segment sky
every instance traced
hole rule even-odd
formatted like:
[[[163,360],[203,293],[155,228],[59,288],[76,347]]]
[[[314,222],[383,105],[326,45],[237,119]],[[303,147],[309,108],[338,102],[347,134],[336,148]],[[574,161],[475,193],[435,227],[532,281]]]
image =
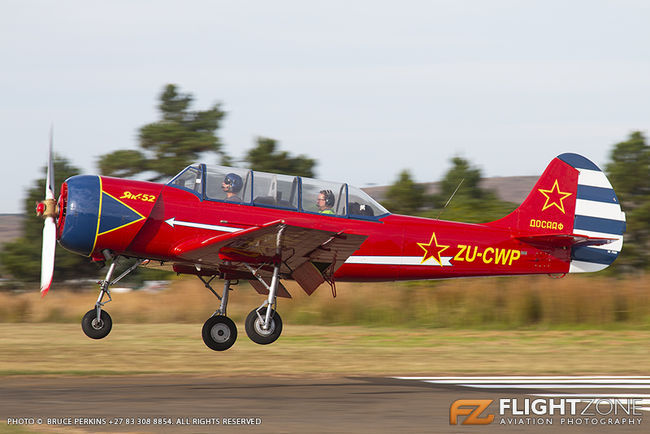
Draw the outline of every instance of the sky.
[[[97,173],[97,157],[119,149],[136,149],[139,128],[160,118],[156,106],[165,84],[172,83],[194,96],[193,110],[203,110],[218,102],[227,113],[218,134],[227,153],[240,159],[259,136],[276,139],[283,150],[317,159],[317,177],[361,186],[391,184],[402,169],[409,169],[416,182],[438,181],[449,168],[452,156],[467,158],[487,176],[539,175],[555,155],[576,151],[604,167],[614,144],[625,140],[632,131],[650,131],[650,3],[644,0],[592,1],[445,0],[411,1],[354,0],[315,2],[292,0],[256,1],[239,0],[65,1],[3,0],[0,4],[0,126],[2,199],[0,213],[21,213],[23,197],[46,163],[50,126],[54,125],[54,150],[86,173]]]

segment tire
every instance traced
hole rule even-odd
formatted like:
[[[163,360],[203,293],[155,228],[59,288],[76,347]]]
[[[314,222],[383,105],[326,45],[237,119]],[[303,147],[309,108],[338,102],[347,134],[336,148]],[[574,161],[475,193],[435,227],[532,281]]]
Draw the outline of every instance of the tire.
[[[237,329],[235,323],[228,317],[221,315],[217,315],[208,319],[204,324],[202,331],[203,342],[211,349],[217,351],[223,351],[228,349],[235,343],[237,336]]]
[[[112,328],[112,320],[109,314],[104,310],[100,310],[100,320],[97,319],[97,309],[92,309],[86,313],[82,319],[81,323],[83,332],[90,338],[95,339],[101,339],[107,336],[110,332]]]
[[[263,322],[258,315],[257,309],[253,309],[246,318],[245,324],[246,332],[249,338],[254,342],[263,345],[271,344],[277,340],[281,334],[283,325],[280,315],[275,311],[271,309],[270,325],[268,330],[263,330],[262,327]],[[267,308],[264,308],[259,311],[259,315],[263,318],[265,318]]]

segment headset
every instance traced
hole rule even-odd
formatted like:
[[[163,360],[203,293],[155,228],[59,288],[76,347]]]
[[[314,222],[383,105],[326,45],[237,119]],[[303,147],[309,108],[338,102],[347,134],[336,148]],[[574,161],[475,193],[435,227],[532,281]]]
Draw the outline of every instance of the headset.
[[[231,186],[231,190],[235,193],[237,193],[241,190],[243,186],[243,182],[240,176],[234,173],[228,173],[224,179],[223,183]]]
[[[323,194],[325,201],[326,205],[330,208],[334,206],[335,202],[335,197],[332,191],[330,190],[322,190],[318,193]]]

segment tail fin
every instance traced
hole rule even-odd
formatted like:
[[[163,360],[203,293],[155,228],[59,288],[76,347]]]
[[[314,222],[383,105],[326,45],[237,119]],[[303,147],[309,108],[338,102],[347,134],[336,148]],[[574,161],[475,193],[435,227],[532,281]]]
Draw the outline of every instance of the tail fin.
[[[571,259],[569,272],[589,272],[602,270],[608,266],[616,259],[622,248],[625,225],[625,215],[621,210],[618,198],[604,173],[592,162],[579,154],[565,153],[552,160],[528,196],[520,207],[504,218],[488,224],[489,226],[507,228],[520,240],[537,246],[550,248],[571,247]]]

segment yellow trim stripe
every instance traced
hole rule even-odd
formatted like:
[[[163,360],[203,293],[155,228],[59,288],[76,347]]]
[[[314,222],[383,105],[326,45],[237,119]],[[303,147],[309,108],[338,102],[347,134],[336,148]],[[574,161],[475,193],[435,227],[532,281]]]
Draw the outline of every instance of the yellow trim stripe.
[[[140,217],[139,219],[133,221],[120,226],[98,234],[98,236],[106,234],[120,229],[141,221],[146,218],[140,213],[136,210],[122,201],[118,199],[112,195],[102,190],[102,194],[105,194],[111,198],[132,211]],[[98,229],[99,231],[99,224]]]

